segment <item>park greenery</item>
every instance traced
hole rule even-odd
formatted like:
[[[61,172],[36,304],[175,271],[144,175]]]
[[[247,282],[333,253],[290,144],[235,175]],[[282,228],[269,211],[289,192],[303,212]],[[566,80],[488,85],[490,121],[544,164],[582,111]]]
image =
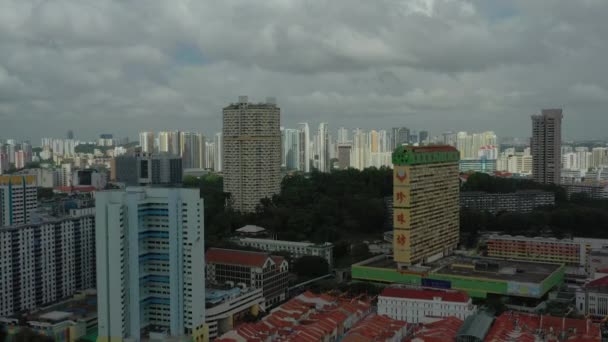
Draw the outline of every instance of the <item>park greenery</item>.
[[[382,232],[386,230],[385,224],[387,215],[384,199],[392,194],[392,170],[388,168],[370,168],[361,171],[353,169],[333,171],[329,173],[313,172],[309,174],[288,175],[282,181],[280,193],[271,199],[263,199],[255,213],[239,213],[229,208],[230,196],[223,192],[223,180],[221,176],[210,174],[203,177],[185,177],[184,182],[185,187],[199,187],[205,202],[205,221],[208,245],[214,246],[225,242],[234,230],[248,224],[259,225],[269,230],[273,237],[284,240],[322,242],[334,242],[336,261],[344,256],[345,263],[357,260],[356,255],[369,253],[351,251],[351,247],[364,239],[379,239]],[[583,196],[573,196],[569,200],[563,188],[553,185],[545,185],[526,180],[495,177],[484,174],[470,174],[461,191],[511,192],[519,190],[536,189],[555,192],[556,196],[556,206],[538,208],[528,213],[501,212],[497,214],[461,209],[461,232],[470,246],[475,245],[479,233],[486,231],[497,231],[515,235],[564,237],[573,235],[585,237],[608,238],[608,200],[592,200]]]

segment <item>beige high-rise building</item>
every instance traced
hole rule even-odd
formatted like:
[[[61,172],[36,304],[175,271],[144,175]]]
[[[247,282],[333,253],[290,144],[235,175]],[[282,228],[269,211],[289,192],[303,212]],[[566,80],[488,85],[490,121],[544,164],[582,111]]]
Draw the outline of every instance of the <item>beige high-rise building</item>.
[[[549,183],[560,184],[561,164],[562,160],[561,155],[561,125],[563,116],[562,109],[543,109],[540,115],[532,115],[532,126],[531,153],[533,157],[533,163],[532,172],[534,181],[541,183]]]
[[[243,212],[253,212],[262,198],[269,198],[280,192],[281,172],[280,174],[281,158],[280,109],[276,104],[274,99],[270,98],[264,103],[249,103],[246,96],[240,96],[238,103],[233,103],[223,109],[223,159],[224,191],[230,193],[233,208]]]
[[[456,249],[459,239],[459,153],[454,147],[438,145],[421,147],[405,146],[400,146],[393,153],[394,174],[393,181],[394,188],[393,195],[394,260],[400,266],[407,266],[435,260],[450,253]]]

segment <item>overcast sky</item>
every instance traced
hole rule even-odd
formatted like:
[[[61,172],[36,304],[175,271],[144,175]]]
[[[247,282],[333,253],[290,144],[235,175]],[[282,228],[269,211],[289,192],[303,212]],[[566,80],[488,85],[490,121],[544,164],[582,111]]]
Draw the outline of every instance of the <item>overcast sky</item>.
[[[138,131],[172,129],[200,131],[209,135],[221,128],[221,108],[243,94],[256,101],[273,95],[282,109],[282,124],[288,127],[307,120],[315,130],[319,122],[328,122],[333,132],[337,127],[386,128],[404,125],[417,130],[428,129],[433,136],[447,130],[494,130],[501,136],[529,137],[530,115],[545,107],[564,107],[564,138],[602,138],[608,136],[608,1],[604,0],[410,0],[75,0],[0,0],[0,138],[31,138],[36,145],[41,136],[63,136],[70,127],[78,137],[91,138],[103,132],[135,138]]]

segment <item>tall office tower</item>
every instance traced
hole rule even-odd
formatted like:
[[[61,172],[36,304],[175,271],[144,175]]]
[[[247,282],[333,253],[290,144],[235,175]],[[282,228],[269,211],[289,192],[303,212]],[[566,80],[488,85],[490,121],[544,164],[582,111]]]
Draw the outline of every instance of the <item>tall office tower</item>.
[[[532,127],[531,150],[533,158],[533,168],[532,172],[534,181],[541,183],[548,183],[559,184],[561,175],[561,128],[563,115],[561,109],[543,109],[540,115],[532,115]]]
[[[344,143],[342,144],[338,144],[337,148],[338,150],[338,168],[342,170],[348,169],[351,165],[351,161],[352,145],[349,143]]]
[[[73,129],[72,131],[71,129],[67,131],[66,138],[71,140],[74,139],[74,134]]]
[[[349,133],[347,129],[343,127],[341,127],[338,129],[337,142],[339,144],[344,144],[349,142]]]
[[[140,153],[127,154],[114,158],[112,168],[113,175],[112,180],[123,183],[127,186],[150,185],[175,185],[181,183],[183,174],[182,160],[180,157],[164,153],[156,154],[152,154],[140,152]]]
[[[147,153],[152,153],[155,151],[154,147],[154,143],[155,139],[154,132],[140,132],[139,135],[139,144],[141,148],[141,151]]]
[[[299,126],[299,170],[307,173],[310,172],[310,161],[311,163],[310,153],[311,149],[310,144],[310,134],[309,127],[308,123],[300,123]]]
[[[419,144],[428,144],[429,135],[428,131],[420,131],[419,134]]]
[[[224,146],[223,148],[224,141],[222,132],[219,132],[215,134],[214,139],[214,171],[219,172],[223,172],[224,164],[224,157],[223,152]]]
[[[392,149],[394,149],[404,144],[408,143],[410,138],[409,137],[410,132],[408,128],[406,127],[399,127],[397,128],[392,128],[392,136],[393,140]]]
[[[417,135],[416,131],[411,131],[409,137],[409,143],[413,145],[418,143],[418,133]]]
[[[317,135],[315,141],[315,155],[317,163],[317,167],[320,172],[329,172],[331,167],[330,163],[329,146],[329,142],[328,123],[320,123]]]
[[[393,154],[394,173],[393,210],[394,244],[394,259],[400,266],[416,264],[434,260],[448,254],[456,248],[459,240],[459,153],[453,146],[436,146],[408,147],[403,146],[396,149]]]
[[[249,103],[246,96],[240,96],[238,103],[231,104],[223,109],[223,131],[224,145],[223,150],[224,186],[225,192],[231,193],[231,198],[234,209],[244,212],[253,212],[262,198],[269,198],[280,192],[281,174],[280,166],[281,160],[280,109],[276,104],[274,99],[269,99],[264,103]]]
[[[128,187],[124,190],[98,192],[95,199],[97,288],[98,302],[98,335],[103,341],[128,339],[136,341],[151,339],[166,340],[172,337],[185,337],[198,335],[205,321],[205,281],[203,203],[198,189]]]
[[[204,156],[205,151],[204,144],[205,139],[200,133],[190,132],[180,132],[180,139],[181,146],[179,151],[182,158],[182,165],[184,169],[189,168],[203,168]]]
[[[299,161],[300,145],[300,133],[298,129],[284,129],[284,137],[283,151],[285,162],[285,166],[287,170],[299,170],[300,165]]]
[[[0,177],[0,226],[6,226],[27,224],[31,222],[31,218],[32,212],[38,207],[37,198],[37,187],[36,176],[31,175],[25,176],[12,176],[6,175]]]
[[[16,313],[37,309],[74,295],[76,291],[94,288],[96,284],[95,279],[95,222],[91,207],[84,209],[71,209],[69,215],[53,216],[51,220],[34,223],[0,227],[0,260],[3,268],[0,274],[0,293],[3,297],[0,301],[0,317],[6,317]]]
[[[379,152],[378,145],[378,132],[375,130],[371,130],[368,136],[370,148],[371,152],[374,153]]]

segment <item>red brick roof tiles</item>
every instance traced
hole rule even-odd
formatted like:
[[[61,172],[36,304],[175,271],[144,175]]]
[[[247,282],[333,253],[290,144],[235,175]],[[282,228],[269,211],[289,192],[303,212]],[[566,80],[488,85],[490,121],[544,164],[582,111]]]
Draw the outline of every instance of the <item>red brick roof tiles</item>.
[[[241,265],[253,267],[262,267],[270,257],[270,255],[266,253],[237,250],[210,248],[206,254],[206,262],[209,263],[228,264],[235,265]]]

